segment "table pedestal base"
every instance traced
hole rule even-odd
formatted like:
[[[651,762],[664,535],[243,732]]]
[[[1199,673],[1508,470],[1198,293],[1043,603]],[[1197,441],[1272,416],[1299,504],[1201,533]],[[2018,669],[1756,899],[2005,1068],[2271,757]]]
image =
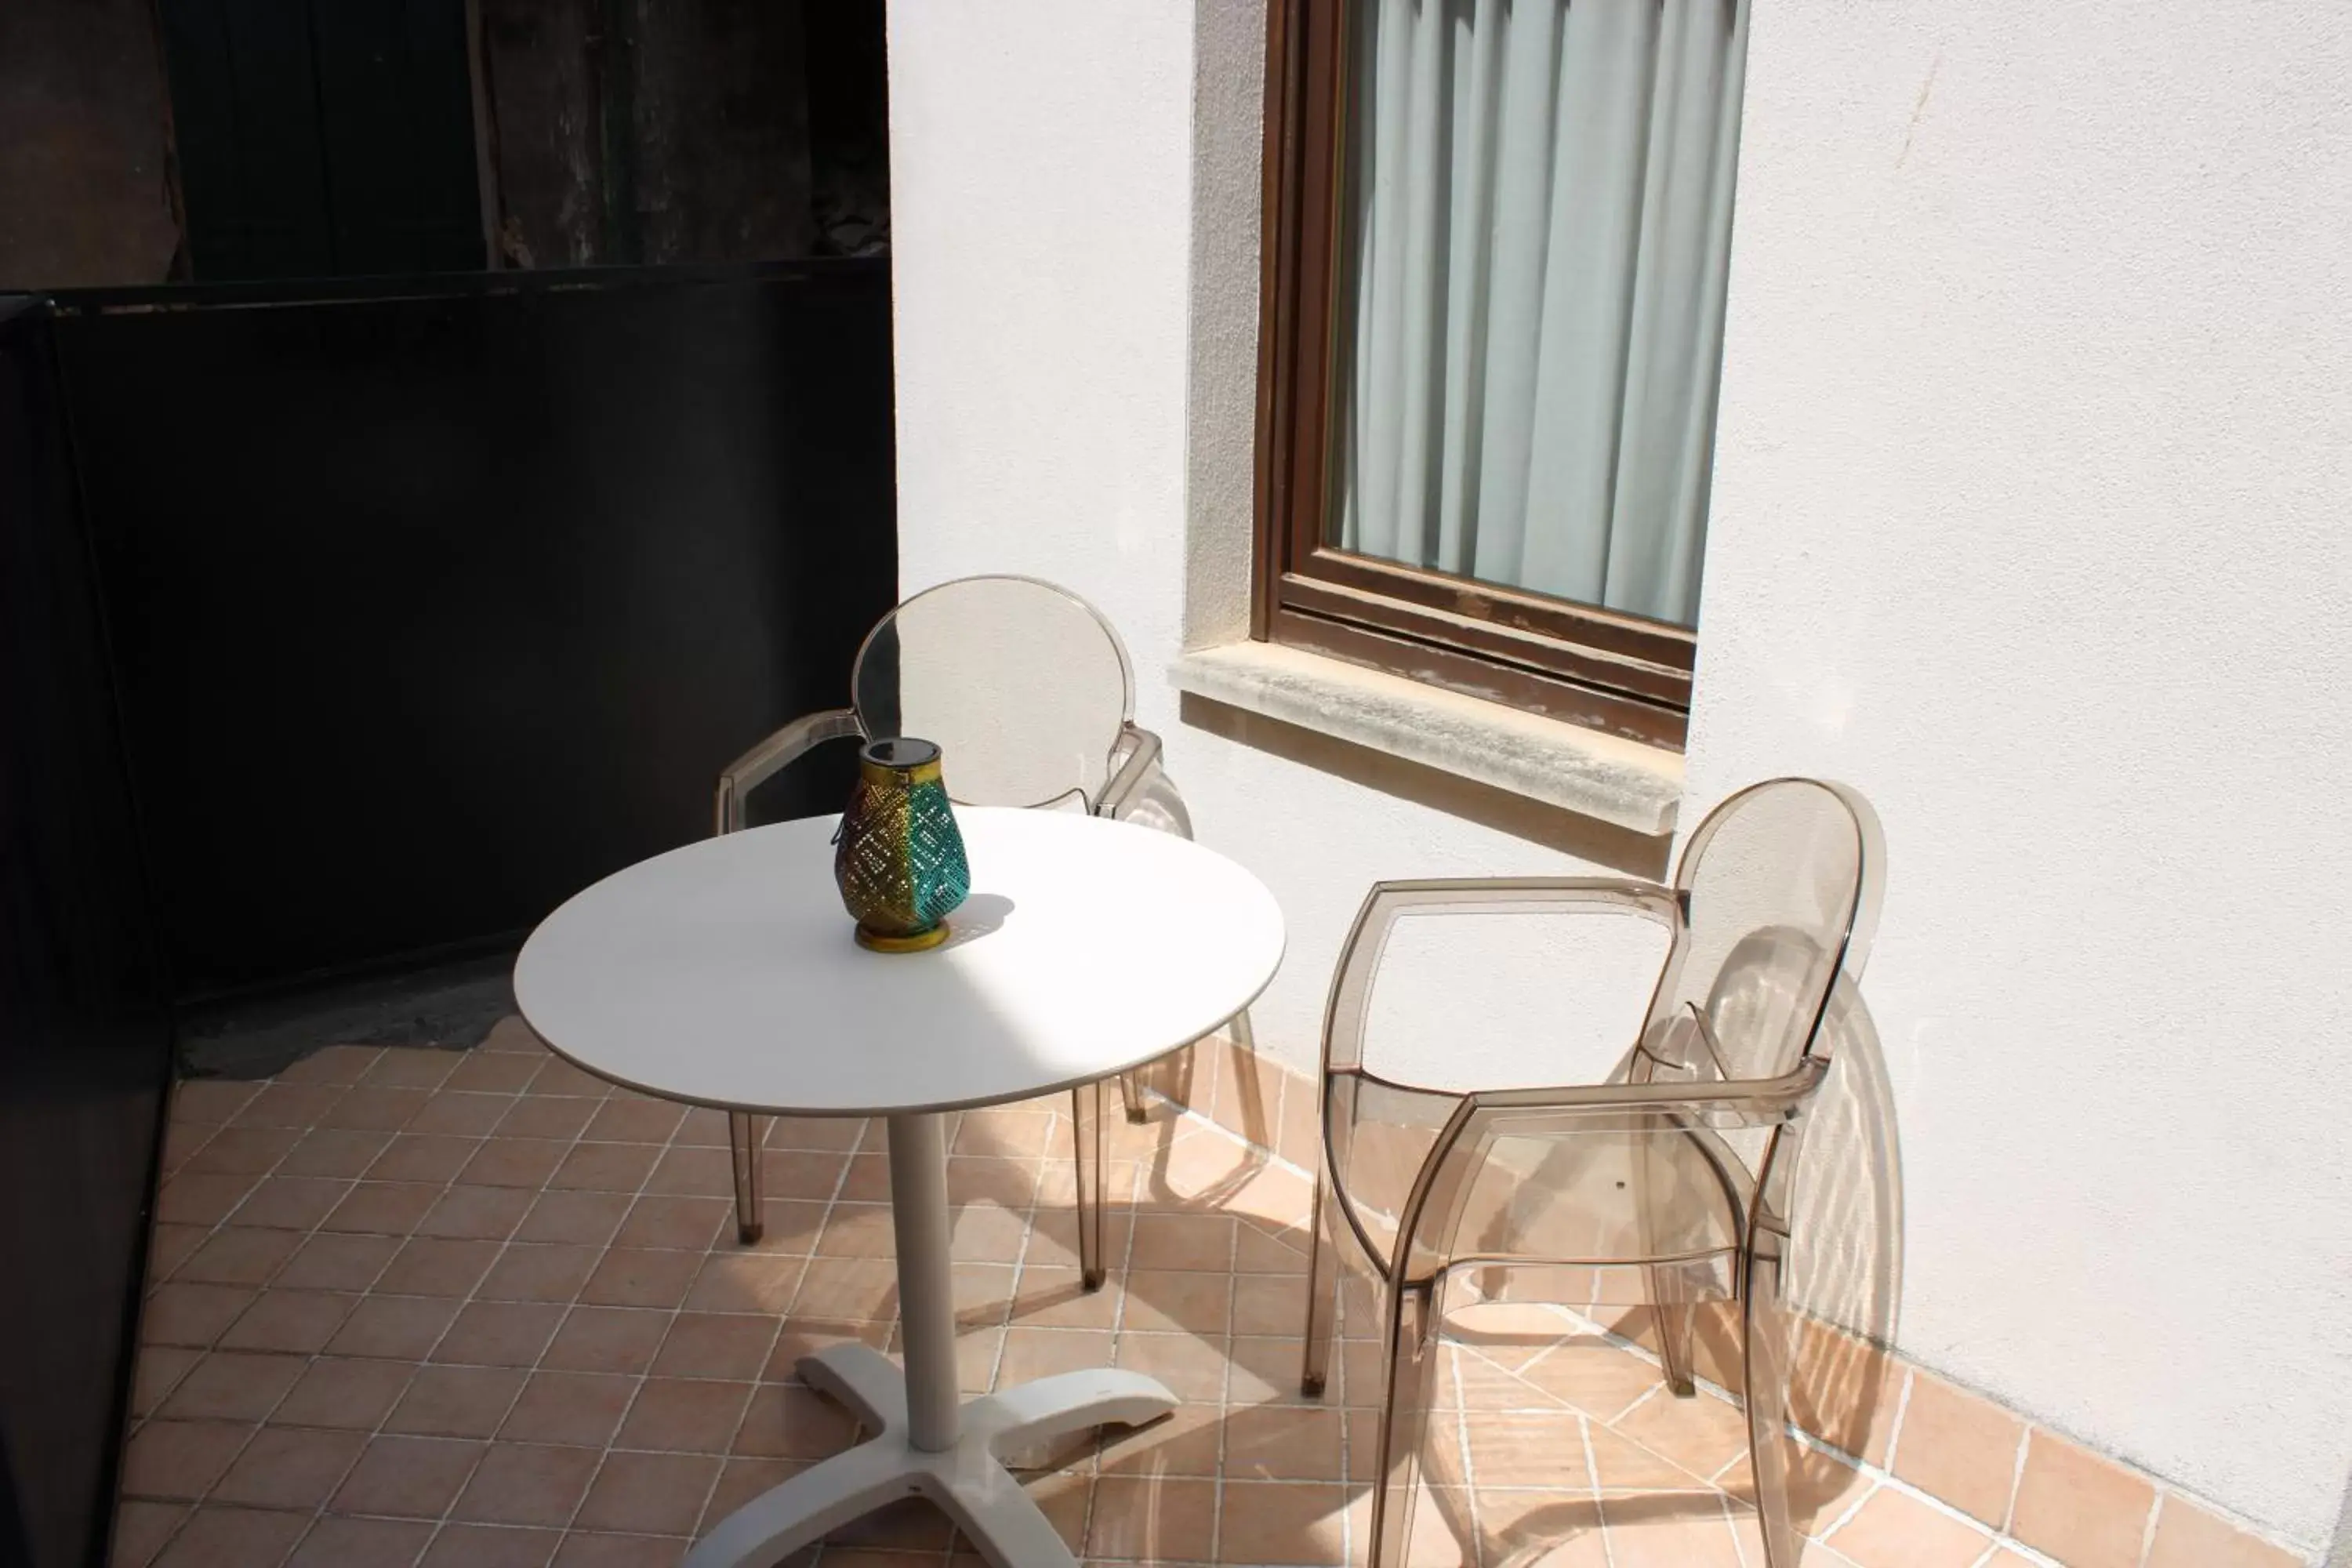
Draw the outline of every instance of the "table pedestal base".
[[[993,1568],[1064,1568],[1076,1563],[1073,1554],[1000,1458],[1073,1432],[1105,1424],[1139,1425],[1169,1413],[1178,1402],[1162,1384],[1140,1374],[1115,1370],[1082,1371],[1048,1377],[965,1403],[960,1412],[961,1436],[939,1452],[916,1447],[911,1439],[905,1375],[887,1358],[861,1343],[827,1348],[798,1363],[803,1379],[849,1409],[874,1436],[762,1494],[721,1521],[691,1551],[684,1568],[769,1568],[824,1535],[905,1497],[924,1496],[946,1511]]]

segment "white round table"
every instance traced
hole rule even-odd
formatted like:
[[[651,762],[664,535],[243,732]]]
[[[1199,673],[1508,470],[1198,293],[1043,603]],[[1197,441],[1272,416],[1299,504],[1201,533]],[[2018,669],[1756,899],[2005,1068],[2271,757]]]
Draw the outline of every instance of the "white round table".
[[[1038,1096],[1140,1067],[1215,1030],[1246,1007],[1271,979],[1283,952],[1283,921],[1270,892],[1234,863],[1176,836],[1067,812],[961,808],[973,885],[944,945],[925,953],[881,954],[856,946],[832,881],[832,818],[805,820],[703,840],[615,873],[568,900],[536,929],[518,958],[513,984],[522,1016],[550,1048],[593,1074],[664,1098],[741,1112],[887,1117],[905,1371],[859,1343],[833,1347],[800,1363],[803,1376],[851,1408],[874,1436],[761,1496],[719,1523],[690,1553],[688,1568],[764,1568],[846,1523],[911,1493],[938,1502],[997,1568],[1072,1563],[1070,1552],[997,1457],[1094,1425],[1155,1419],[1176,1403],[1156,1380],[1109,1369],[1065,1373],[962,1404],[957,1390],[942,1112]]]

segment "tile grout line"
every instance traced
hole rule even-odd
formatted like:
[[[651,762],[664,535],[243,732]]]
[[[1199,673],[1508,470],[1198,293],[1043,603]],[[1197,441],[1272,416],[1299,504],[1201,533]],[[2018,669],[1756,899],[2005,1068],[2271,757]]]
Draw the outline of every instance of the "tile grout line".
[[[484,1439],[482,1452],[467,1469],[465,1478],[453,1491],[420,1554],[419,1561],[432,1550],[447,1530],[454,1509],[471,1486],[497,1439],[497,1433],[502,1429],[543,1364],[545,1355],[570,1320],[578,1304],[578,1294],[586,1288],[587,1281],[583,1279],[580,1287],[574,1289],[571,1300],[562,1303],[562,1312],[557,1318],[546,1340],[535,1353],[530,1365],[521,1370],[522,1375],[513,1396],[508,1403],[488,1437]],[[482,1284],[488,1279],[514,1245],[513,1237],[528,1221],[530,1214],[549,1190],[547,1184],[585,1139],[585,1131],[605,1106],[613,1103],[614,1087],[607,1083],[604,1094],[594,1099],[593,1105],[578,1133],[567,1144],[563,1155],[532,1192],[532,1195],[523,1213],[499,1242],[499,1248],[489,1267],[469,1290],[457,1313],[452,1317],[449,1326],[437,1338],[420,1366],[432,1364],[432,1352],[436,1351],[464,1314],[465,1307],[478,1300]],[[676,1147],[677,1135],[685,1128],[687,1117],[682,1114],[655,1160],[649,1163],[646,1176],[640,1182],[637,1191],[632,1197],[630,1210],[624,1213],[620,1226],[625,1226],[628,1217],[669,1150]],[[532,1085],[544,1076],[546,1062],[562,1060],[541,1044],[541,1050],[543,1059],[541,1068],[533,1072],[515,1094],[516,1106],[509,1109],[509,1115],[522,1104]],[[604,1456],[600,1456],[595,1468],[591,1471],[588,1486],[583,1489],[581,1502],[583,1503],[596,1479],[601,1476],[605,1459],[612,1450],[612,1441],[608,1438]],[[566,1524],[558,1533],[550,1558],[562,1549],[563,1535],[569,1531],[569,1518]],[[641,1376],[636,1392],[633,1390],[630,1408],[634,1406],[635,1393],[642,1390],[644,1380]],[[609,1253],[613,1238],[608,1238],[604,1247]],[[575,1518],[580,1505],[575,1504],[571,1515]],[[620,1428],[616,1425],[613,1436],[617,1439]],[[622,1420],[625,1423],[627,1411],[625,1407]],[[503,1126],[505,1120],[503,1116],[498,1125]],[[616,1226],[614,1238],[620,1233]],[[494,1125],[492,1135],[497,1135]],[[547,1098],[570,1098],[551,1096]]]
[[[215,1491],[265,1429],[268,1418],[291,1392],[290,1384],[286,1394],[281,1394],[262,1418],[252,1423],[243,1440],[215,1477],[206,1484],[202,1494],[188,1502],[187,1511],[159,1546],[151,1562],[160,1561],[180,1536],[198,1517]],[[273,1178],[278,1171],[297,1148],[307,1139],[310,1133],[318,1130],[315,1117],[310,1123],[299,1129],[295,1139],[263,1172],[257,1175],[246,1193],[206,1229],[205,1241],[190,1249],[186,1255],[175,1263],[169,1276],[147,1292],[150,1297],[164,1283],[178,1277],[179,1271],[201,1251],[203,1247],[227,1226],[236,1215],[240,1212],[265,1183]],[[269,1270],[263,1282],[254,1287],[252,1297],[239,1311],[207,1341],[197,1362],[191,1364],[173,1384],[173,1393],[207,1359],[215,1354],[223,1353],[219,1342],[250,1311],[258,1305],[268,1287],[267,1282],[278,1277],[295,1254],[300,1251],[304,1243],[298,1243],[293,1253]],[[268,1088],[277,1086],[278,1078],[274,1075],[268,1079],[251,1080],[256,1086],[215,1128],[214,1132],[191,1152],[164,1181],[168,1181],[185,1172],[187,1163],[205,1147],[208,1146],[233,1125],[233,1117],[242,1113],[258,1100]],[[358,1087],[364,1079],[383,1059],[386,1047],[373,1047],[375,1053],[352,1079],[341,1083],[316,1086],[335,1088],[339,1092],[319,1114],[325,1115],[341,1104],[351,1089]],[[156,1410],[151,1416],[136,1422],[132,1427],[132,1436],[155,1416],[161,1415],[163,1400],[159,1398]],[[337,1205],[357,1186],[360,1177],[345,1178],[345,1192],[337,1198]],[[279,1559],[282,1563],[299,1549],[302,1537],[290,1542]],[[378,1271],[378,1279],[396,1258],[399,1248],[395,1247],[394,1253]],[[370,1159],[371,1166],[390,1146],[391,1140],[388,1136],[384,1147]],[[318,1233],[316,1224],[300,1233],[306,1240]],[[115,1507],[119,1512],[121,1500],[121,1486],[118,1482]],[[305,1373],[317,1358],[317,1352],[313,1352],[305,1362]],[[181,1084],[174,1083],[172,1100],[176,1102]],[[334,1330],[331,1330],[328,1337],[340,1331],[342,1321],[339,1321]],[[135,1381],[135,1363],[137,1352],[143,1346],[134,1345],[133,1350]],[[171,1115],[171,1105],[166,1105],[167,1131]],[[357,1308],[355,1303],[345,1314],[344,1321]],[[365,1292],[353,1292],[355,1300],[363,1297]],[[331,1206],[327,1215],[321,1216],[320,1224],[334,1211]],[[163,1183],[159,1183],[158,1210],[161,1206],[160,1190]],[[275,1353],[266,1352],[231,1352],[226,1353]],[[306,1526],[302,1535],[307,1536],[310,1527]],[[184,1081],[220,1081],[216,1080],[180,1080]],[[341,1478],[338,1478],[337,1486],[341,1485]],[[142,1297],[143,1308],[147,1297]],[[290,1510],[282,1511],[299,1512]]]

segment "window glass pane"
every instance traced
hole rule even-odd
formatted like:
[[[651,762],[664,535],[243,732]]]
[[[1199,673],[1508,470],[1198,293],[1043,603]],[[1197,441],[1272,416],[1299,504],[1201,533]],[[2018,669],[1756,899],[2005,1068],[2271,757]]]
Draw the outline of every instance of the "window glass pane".
[[[1696,622],[1720,356],[1748,0],[1354,0],[1340,286],[1329,543],[1341,549],[1687,626]]]

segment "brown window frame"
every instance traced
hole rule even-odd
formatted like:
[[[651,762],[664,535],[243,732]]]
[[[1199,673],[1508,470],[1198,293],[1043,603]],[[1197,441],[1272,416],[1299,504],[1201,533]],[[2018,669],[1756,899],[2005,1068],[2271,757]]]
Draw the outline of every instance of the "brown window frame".
[[[1264,156],[1264,202],[1252,636],[1677,752],[1685,737],[1696,637],[1678,626],[1336,550],[1322,538],[1329,509],[1330,406],[1340,341],[1337,316],[1349,0],[1269,0]]]

